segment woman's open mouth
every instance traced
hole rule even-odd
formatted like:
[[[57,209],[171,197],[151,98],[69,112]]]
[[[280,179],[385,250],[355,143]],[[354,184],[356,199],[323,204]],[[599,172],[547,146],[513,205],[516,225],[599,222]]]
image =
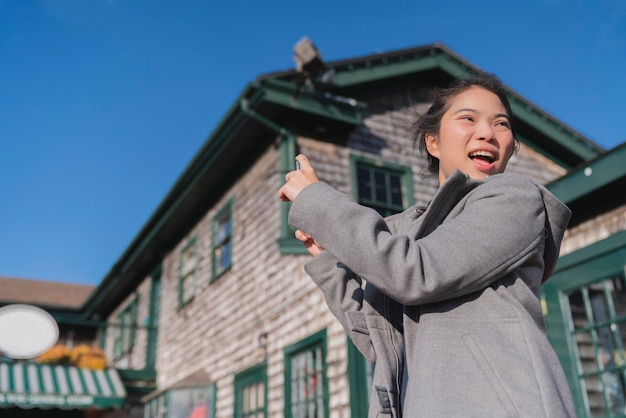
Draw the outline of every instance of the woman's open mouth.
[[[494,153],[487,151],[481,150],[472,152],[467,156],[478,166],[482,166],[486,168],[489,167],[496,161],[496,157]]]

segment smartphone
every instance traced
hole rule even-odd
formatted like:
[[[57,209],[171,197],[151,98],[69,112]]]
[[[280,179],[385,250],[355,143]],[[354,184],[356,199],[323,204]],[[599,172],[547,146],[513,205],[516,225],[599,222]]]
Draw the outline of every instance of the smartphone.
[[[300,164],[296,159],[295,166],[296,170],[300,170]]]

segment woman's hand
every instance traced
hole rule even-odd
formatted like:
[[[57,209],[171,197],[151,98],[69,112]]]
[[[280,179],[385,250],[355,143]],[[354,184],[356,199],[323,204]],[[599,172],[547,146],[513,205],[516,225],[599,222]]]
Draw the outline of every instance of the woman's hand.
[[[294,201],[298,194],[308,185],[319,181],[318,176],[305,155],[299,154],[296,159],[300,166],[299,170],[290,171],[286,175],[286,183],[280,188],[278,193],[281,200],[289,202],[290,201]]]
[[[320,180],[305,154],[300,154],[295,158],[300,167],[298,170],[291,171],[286,174],[286,183],[278,190],[279,198],[284,201],[294,201],[299,193],[307,186]],[[310,235],[298,229],[295,233],[295,238],[302,242],[309,253],[314,256],[320,254],[324,249]]]
[[[324,248],[317,243],[311,236],[304,232],[300,230],[296,230],[295,234],[295,238],[302,242],[307,250],[312,256],[316,256],[325,250]]]

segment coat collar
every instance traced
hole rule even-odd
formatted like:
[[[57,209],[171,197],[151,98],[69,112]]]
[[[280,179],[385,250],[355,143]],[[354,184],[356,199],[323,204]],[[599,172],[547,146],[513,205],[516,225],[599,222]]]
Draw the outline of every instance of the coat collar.
[[[470,191],[485,181],[481,180],[473,180],[457,169],[444,183],[437,192],[425,211],[423,220],[417,233],[417,238],[423,237],[429,234],[442,223],[445,218],[461,199]]]

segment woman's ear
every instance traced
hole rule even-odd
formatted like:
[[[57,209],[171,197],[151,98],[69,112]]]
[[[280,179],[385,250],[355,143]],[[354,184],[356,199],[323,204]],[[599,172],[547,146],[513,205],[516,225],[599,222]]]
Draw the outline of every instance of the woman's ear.
[[[424,138],[425,143],[426,147],[427,150],[430,155],[438,159],[440,158],[438,146],[437,141],[437,139],[435,135],[428,133],[427,133]]]

